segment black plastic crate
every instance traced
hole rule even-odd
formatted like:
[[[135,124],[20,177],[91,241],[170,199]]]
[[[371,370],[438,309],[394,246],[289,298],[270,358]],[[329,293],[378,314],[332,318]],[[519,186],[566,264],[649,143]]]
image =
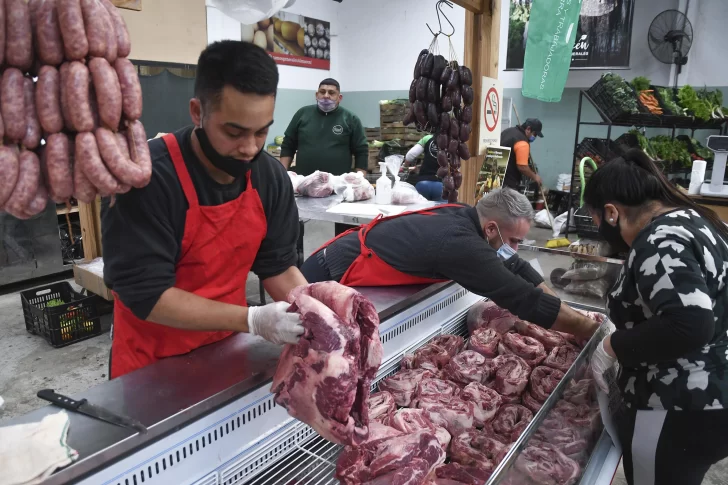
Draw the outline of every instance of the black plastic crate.
[[[100,317],[98,307],[101,298],[96,295],[85,296],[73,290],[69,282],[59,282],[51,285],[24,291],[20,293],[26,328],[29,333],[42,336],[54,347],[58,348],[99,335],[101,331]]]
[[[677,105],[677,99],[676,92],[675,88],[667,88],[660,86],[649,86],[653,90],[653,94],[657,100],[659,104],[662,109],[665,116],[671,116],[685,118],[689,118],[683,113],[679,113],[674,111],[667,107],[664,97],[660,93],[660,89],[668,89],[672,91],[673,97],[672,101]]]
[[[583,207],[576,210],[574,214],[574,223],[576,227],[576,232],[579,237],[597,240],[603,240],[602,236],[599,233],[598,228],[594,223],[586,208]]]
[[[625,88],[630,90],[640,112],[638,113],[632,113],[623,109],[606,90],[605,85],[604,77],[602,77],[591,87],[586,92],[589,97],[601,110],[607,118],[605,121],[618,122],[627,122],[630,120],[651,120],[653,123],[658,117],[649,113],[639,100],[634,90],[629,83],[623,81]]]
[[[599,165],[622,155],[623,151],[614,141],[603,139],[585,137],[577,147],[575,154],[575,158],[580,161],[583,157],[590,157]]]

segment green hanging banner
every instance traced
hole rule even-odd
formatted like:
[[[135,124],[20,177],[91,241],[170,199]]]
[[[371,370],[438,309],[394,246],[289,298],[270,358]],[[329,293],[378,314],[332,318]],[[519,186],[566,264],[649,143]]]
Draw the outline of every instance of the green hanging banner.
[[[548,102],[557,102],[561,99],[568,75],[576,34],[582,0],[537,0],[532,3],[525,54],[522,87],[522,96]]]

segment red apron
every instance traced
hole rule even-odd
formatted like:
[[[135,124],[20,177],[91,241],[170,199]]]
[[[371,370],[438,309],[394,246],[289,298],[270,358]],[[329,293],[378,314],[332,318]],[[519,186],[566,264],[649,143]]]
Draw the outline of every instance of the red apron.
[[[189,206],[181,248],[181,256],[176,266],[176,287],[211,300],[246,306],[246,280],[267,229],[266,218],[258,192],[252,186],[248,170],[246,189],[238,198],[218,206],[200,206],[195,189],[174,134],[163,136]],[[234,332],[209,332],[182,330],[138,319],[117,297],[114,303],[114,331],[112,349],[111,377],[115,378],[148,365],[163,358],[187,353],[197,348],[226,338]]]
[[[353,228],[341,234],[328,242],[316,252],[324,249],[338,239],[353,232],[358,232],[361,249],[361,253],[350,266],[340,281],[343,285],[353,287],[380,286],[391,286],[425,284],[430,284],[448,280],[425,278],[406,274],[394,268],[385,262],[372,250],[366,246],[366,237],[369,231],[381,222],[412,214],[421,214],[434,216],[436,210],[449,207],[463,207],[456,204],[443,204],[435,207],[414,211],[406,212],[385,218],[380,215],[368,224]]]

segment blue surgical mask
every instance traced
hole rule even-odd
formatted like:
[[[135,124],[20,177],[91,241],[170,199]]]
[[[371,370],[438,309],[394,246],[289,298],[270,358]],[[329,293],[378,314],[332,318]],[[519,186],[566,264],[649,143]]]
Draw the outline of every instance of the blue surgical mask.
[[[504,262],[509,260],[509,259],[517,254],[516,250],[509,245],[505,244],[501,234],[498,225],[497,227],[498,233],[502,243],[501,247],[497,250],[497,254]]]
[[[336,101],[327,98],[317,99],[317,103],[320,110],[325,113],[328,113],[336,109],[337,105]]]
[[[529,138],[529,142],[531,142],[531,143],[535,141],[536,140],[536,136],[532,135]]]

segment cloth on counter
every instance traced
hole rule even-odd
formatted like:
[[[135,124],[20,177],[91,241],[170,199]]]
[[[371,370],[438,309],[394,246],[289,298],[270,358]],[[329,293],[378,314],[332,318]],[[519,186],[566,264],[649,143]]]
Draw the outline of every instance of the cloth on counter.
[[[78,457],[78,453],[67,445],[66,441],[70,422],[68,414],[63,410],[57,413],[45,416],[41,422],[9,426],[0,428],[0,485],[31,485],[41,483],[57,469],[66,466],[71,463]]]

